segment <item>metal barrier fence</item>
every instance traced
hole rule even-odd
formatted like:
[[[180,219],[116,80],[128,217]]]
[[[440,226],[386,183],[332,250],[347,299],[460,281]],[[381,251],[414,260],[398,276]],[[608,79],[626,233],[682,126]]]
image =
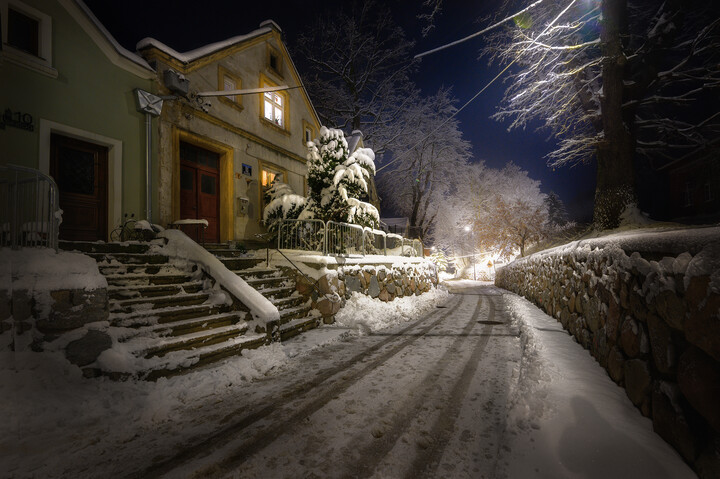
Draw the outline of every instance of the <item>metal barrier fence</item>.
[[[344,255],[357,254],[361,255],[365,254],[365,241],[364,228],[358,225],[328,221],[326,224],[327,238],[326,236],[325,254],[332,255]]]
[[[423,246],[421,241],[417,239],[411,240],[398,235],[357,225],[330,221],[324,223],[320,220],[280,220],[278,231],[278,249],[290,249],[315,252],[319,252],[326,255],[363,255],[370,254],[374,255],[418,257],[423,257]]]
[[[323,253],[325,249],[325,224],[320,220],[309,219],[311,220],[283,220],[279,226],[278,231],[278,249],[291,249],[307,251],[314,251]]]
[[[0,166],[0,246],[8,246],[15,250],[21,247],[49,247],[57,250],[59,225],[61,220],[59,206],[59,193],[56,183],[50,176],[46,175],[35,169],[14,165]]]

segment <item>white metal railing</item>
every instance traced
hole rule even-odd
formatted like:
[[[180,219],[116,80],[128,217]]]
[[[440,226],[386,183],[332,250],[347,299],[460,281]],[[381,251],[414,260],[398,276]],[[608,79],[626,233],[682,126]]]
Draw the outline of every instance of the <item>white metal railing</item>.
[[[59,194],[57,185],[52,178],[35,169],[14,165],[0,166],[0,246],[8,246],[15,250],[24,247],[49,247],[57,250],[59,225],[61,221],[61,212],[59,208]]]
[[[376,255],[416,257],[424,257],[422,241],[416,239],[412,240],[404,238],[400,235],[352,224],[330,221],[324,222],[315,219],[309,220],[295,220],[279,220],[277,249],[286,249],[319,252],[326,255],[364,255],[369,254]]]
[[[359,225],[329,221],[326,224],[326,234],[325,254],[330,255],[353,255],[351,254],[361,255],[365,254],[365,241],[364,228]]]
[[[325,225],[323,221],[313,219],[305,220],[290,219],[281,221],[278,230],[278,249],[288,249],[308,251],[314,251],[324,253],[325,249]]]

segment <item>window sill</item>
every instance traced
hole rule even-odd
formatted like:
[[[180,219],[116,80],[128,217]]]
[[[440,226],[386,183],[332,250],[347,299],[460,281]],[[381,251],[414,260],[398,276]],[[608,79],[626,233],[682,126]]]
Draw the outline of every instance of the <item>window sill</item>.
[[[8,45],[4,45],[5,50],[2,53],[3,60],[9,63],[31,70],[49,77],[55,79],[58,77],[58,71],[50,66],[48,62],[40,58],[34,56],[14,49]]]
[[[244,109],[243,105],[235,101],[233,101],[224,97],[219,97],[220,101],[225,104],[233,108],[239,112],[242,112]]]
[[[263,117],[260,117],[260,122],[266,126],[275,130],[287,136],[291,136],[291,133],[287,130],[270,121]]]

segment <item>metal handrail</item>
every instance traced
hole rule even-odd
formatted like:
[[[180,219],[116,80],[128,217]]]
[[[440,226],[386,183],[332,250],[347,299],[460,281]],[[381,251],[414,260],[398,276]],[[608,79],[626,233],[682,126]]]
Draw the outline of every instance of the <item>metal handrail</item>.
[[[13,249],[18,249],[22,247],[47,247],[57,250],[58,244],[59,227],[61,220],[61,211],[59,207],[59,190],[53,178],[36,169],[15,165],[0,166],[0,246],[9,246]]]

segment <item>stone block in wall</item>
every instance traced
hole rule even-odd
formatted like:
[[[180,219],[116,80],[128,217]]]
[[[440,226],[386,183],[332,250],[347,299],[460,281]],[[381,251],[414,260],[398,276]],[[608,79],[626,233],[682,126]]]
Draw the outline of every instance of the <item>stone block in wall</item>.
[[[658,382],[653,389],[652,398],[652,412],[653,430],[676,449],[686,461],[691,463],[696,459],[698,443],[680,406],[680,394],[677,385],[665,382]]]
[[[380,286],[378,282],[378,279],[376,275],[372,275],[369,282],[368,288],[368,292],[367,294],[372,298],[376,298],[379,296],[380,292]]]
[[[678,382],[683,395],[698,413],[704,417],[716,432],[720,432],[720,365],[712,358],[699,349],[691,346],[680,356],[678,367]]]
[[[663,291],[653,300],[653,304],[659,316],[669,325],[675,329],[680,330],[684,330],[684,325],[687,307],[683,300],[679,298],[674,291]]]
[[[334,316],[338,312],[342,305],[341,301],[331,301],[328,299],[322,299],[315,304],[315,308],[319,311],[324,318],[328,318]]]
[[[649,397],[651,382],[650,370],[647,362],[639,359],[632,359],[624,362],[624,380],[626,392],[633,404],[642,408],[643,404],[649,401]]]
[[[657,370],[665,374],[671,373],[676,362],[675,353],[675,348],[672,339],[671,329],[663,320],[656,316],[651,314],[648,318],[647,324],[653,362]]]
[[[29,295],[27,290],[12,290],[12,315],[15,321],[23,321],[31,317],[32,317],[32,297]]]
[[[688,287],[685,293],[685,298],[688,305],[691,310],[698,309],[699,305],[704,301],[708,294],[708,287],[710,283],[710,276],[695,276],[690,279]]]
[[[392,282],[388,282],[385,287],[386,291],[391,295],[394,295],[396,292],[396,285]]]
[[[620,319],[621,315],[620,306],[612,296],[609,301],[608,309],[605,324],[605,329],[606,335],[610,343],[614,344],[618,339],[621,325],[620,324]]]
[[[644,325],[642,323],[631,318],[626,318],[622,325],[620,335],[620,343],[625,354],[630,358],[638,358],[642,354],[648,351],[648,343]]]
[[[74,329],[89,323],[108,320],[107,291],[103,289],[90,290],[79,290],[52,291],[51,295],[55,300],[48,318],[37,319],[36,325],[39,330],[45,333],[50,333]]]
[[[354,292],[362,292],[363,290],[360,279],[356,276],[346,275],[345,282],[346,290],[346,294],[348,295]]]
[[[691,311],[685,323],[685,337],[692,343],[700,348],[716,360],[720,362],[720,295],[714,294],[707,298],[698,310]]]
[[[86,335],[79,339],[68,343],[66,350],[66,357],[71,363],[81,367],[93,363],[99,356],[102,352],[108,349],[112,346],[112,341],[109,335],[105,332],[94,330],[89,330]]]
[[[0,289],[0,322],[4,321],[11,317],[12,313],[11,307],[12,301],[11,295],[9,290],[4,290]]]
[[[619,384],[623,383],[624,377],[624,368],[625,358],[624,356],[618,347],[612,347],[608,354],[608,359],[607,370],[612,380]]]

